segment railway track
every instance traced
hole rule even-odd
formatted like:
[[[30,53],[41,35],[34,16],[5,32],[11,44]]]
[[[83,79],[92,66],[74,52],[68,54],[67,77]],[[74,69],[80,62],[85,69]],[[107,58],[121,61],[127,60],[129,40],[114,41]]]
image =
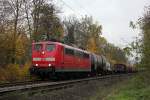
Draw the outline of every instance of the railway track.
[[[34,82],[29,83],[31,82],[27,83],[18,83],[18,85],[16,84],[9,86],[9,85],[4,87],[0,87],[0,95],[2,95],[12,92],[16,91],[20,91],[35,90],[39,90],[37,89],[44,90],[54,90],[68,87],[72,86],[78,83],[91,81],[94,80],[99,80],[106,79],[114,77],[120,77],[129,75],[133,75],[131,73],[130,74],[126,74],[112,75],[108,75],[104,76],[94,77],[83,79],[71,80],[56,82],[42,82],[38,83]]]
[[[24,85],[30,84],[39,83],[43,81],[41,80],[34,80],[30,81],[32,80],[26,80],[28,81],[24,81],[10,82],[4,83],[0,83],[0,88],[7,87],[15,86]]]

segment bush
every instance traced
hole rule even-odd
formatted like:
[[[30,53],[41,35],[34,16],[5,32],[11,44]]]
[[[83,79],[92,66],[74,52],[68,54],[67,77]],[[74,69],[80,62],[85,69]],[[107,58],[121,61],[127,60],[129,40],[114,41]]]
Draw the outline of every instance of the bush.
[[[10,64],[3,68],[0,68],[0,82],[11,82],[20,81],[29,80],[29,71],[30,63],[29,62],[27,63],[23,66],[21,67],[20,65],[16,64]]]

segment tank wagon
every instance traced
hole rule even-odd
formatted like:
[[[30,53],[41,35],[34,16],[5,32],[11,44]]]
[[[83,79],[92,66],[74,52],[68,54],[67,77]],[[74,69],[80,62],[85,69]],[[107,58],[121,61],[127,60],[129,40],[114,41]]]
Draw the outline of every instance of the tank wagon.
[[[112,72],[112,68],[110,64],[105,57],[106,56],[101,55],[97,55],[93,53],[88,52],[84,50],[63,44],[64,43],[48,41],[43,41],[45,42],[40,42],[32,43],[32,65],[30,68],[30,73],[33,74],[40,76],[42,78],[47,77],[47,76],[52,78],[54,77],[73,76],[82,76],[95,75],[99,75],[106,74]]]

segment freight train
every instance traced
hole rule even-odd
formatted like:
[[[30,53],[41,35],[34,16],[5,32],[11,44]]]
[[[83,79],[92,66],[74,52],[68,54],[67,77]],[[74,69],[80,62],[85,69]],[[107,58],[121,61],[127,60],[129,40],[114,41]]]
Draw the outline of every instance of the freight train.
[[[123,67],[127,67],[123,64],[112,66],[106,58],[105,56],[101,55],[97,55],[93,53],[77,48],[58,42],[46,41],[45,41],[43,42],[38,42],[32,43],[32,65],[30,68],[30,73],[41,77],[42,78],[48,77],[51,78],[58,77],[56,78],[66,77],[70,77],[74,76],[78,77],[83,76],[89,76],[98,75],[111,74],[114,72],[114,68],[117,68],[116,72],[123,72],[127,69],[120,68],[123,66]]]

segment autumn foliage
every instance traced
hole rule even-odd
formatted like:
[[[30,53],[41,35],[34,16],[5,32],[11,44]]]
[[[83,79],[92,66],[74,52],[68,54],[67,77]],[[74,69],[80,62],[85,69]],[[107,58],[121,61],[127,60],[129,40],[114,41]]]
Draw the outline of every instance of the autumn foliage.
[[[102,25],[96,21],[91,17],[86,16],[81,18],[80,19],[75,17],[71,18],[71,17],[66,19],[62,21],[58,15],[61,11],[52,3],[50,1],[44,0],[3,0],[1,1],[0,10],[1,10],[0,15],[0,80],[3,81],[10,81],[23,80],[27,79],[28,74],[28,70],[30,66],[31,60],[31,45],[32,41],[44,41],[44,40],[48,41],[53,40],[62,41],[63,43],[83,49],[93,53],[106,56],[109,61],[112,62],[116,62],[114,63],[121,62],[126,63],[126,57],[123,50],[107,42],[107,40],[103,37],[102,36]]]
[[[18,65],[20,64],[8,64],[7,66],[0,68],[0,83],[6,82],[10,82],[19,81],[29,80],[29,70],[28,72],[30,65],[30,63],[27,63],[23,66]]]

